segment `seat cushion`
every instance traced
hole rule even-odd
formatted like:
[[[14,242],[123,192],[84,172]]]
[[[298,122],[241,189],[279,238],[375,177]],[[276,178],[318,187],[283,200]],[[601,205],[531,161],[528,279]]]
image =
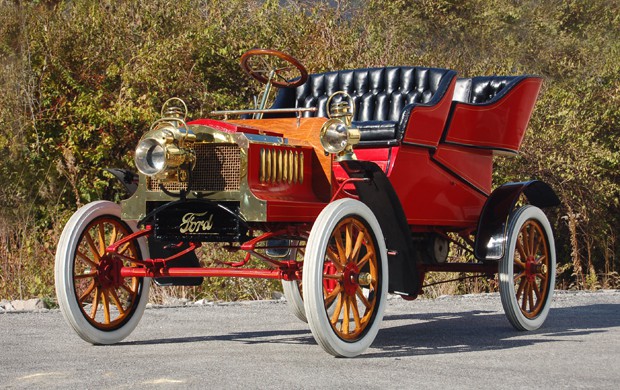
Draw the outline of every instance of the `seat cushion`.
[[[396,140],[397,121],[366,121],[364,122],[354,122],[352,124],[360,130],[361,137],[360,142],[385,141]]]
[[[487,104],[498,100],[507,90],[506,86],[513,86],[523,79],[523,76],[481,76],[479,77],[458,79],[457,81],[453,100],[465,103],[476,104]]]

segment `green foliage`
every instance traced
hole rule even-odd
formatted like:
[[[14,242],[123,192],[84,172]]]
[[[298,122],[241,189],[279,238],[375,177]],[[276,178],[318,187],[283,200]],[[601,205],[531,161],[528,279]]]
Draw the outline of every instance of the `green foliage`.
[[[614,258],[607,253],[617,253],[620,245],[614,238],[620,223],[619,147],[620,143],[620,3],[616,0],[577,1],[453,0],[327,1],[227,0],[144,1],[132,0],[124,2],[96,1],[0,2],[0,147],[3,157],[0,164],[0,296],[51,295],[53,254],[61,227],[77,206],[100,198],[118,201],[123,192],[102,167],[131,167],[132,148],[157,115],[162,103],[171,96],[180,96],[188,103],[192,117],[205,117],[211,110],[247,107],[259,86],[242,73],[237,63],[241,54],[251,47],[266,47],[291,52],[313,72],[339,68],[386,65],[423,65],[456,69],[461,76],[532,73],[545,76],[545,84],[531,121],[521,156],[509,159],[498,159],[493,179],[496,184],[535,177],[550,183],[564,203],[553,216],[560,264],[574,270],[582,266],[586,275],[567,276],[566,285],[596,286],[597,273],[612,275],[615,271]]]

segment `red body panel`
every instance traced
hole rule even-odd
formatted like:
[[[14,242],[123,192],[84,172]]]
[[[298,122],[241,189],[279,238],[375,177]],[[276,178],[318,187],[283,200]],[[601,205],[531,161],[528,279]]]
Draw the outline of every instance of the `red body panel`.
[[[406,142],[433,147],[437,146],[444,130],[448,114],[451,104],[455,86],[456,78],[453,78],[448,89],[440,102],[432,106],[415,106],[408,121],[403,140]]]
[[[492,179],[492,160],[493,156],[491,150],[479,150],[451,145],[441,144],[433,155],[433,159],[455,174],[460,178],[470,183],[488,196],[491,193]]]
[[[375,163],[386,173],[400,200],[408,222],[413,231],[454,230],[472,229],[476,227],[482,209],[492,189],[493,150],[518,151],[541,84],[540,78],[526,78],[493,104],[472,104],[452,102],[456,79],[452,81],[441,101],[433,106],[416,106],[411,113],[402,144],[395,146],[354,148],[358,159]],[[248,183],[253,195],[266,203],[267,222],[313,222],[332,197],[355,196],[354,182],[343,183],[350,177],[334,159],[330,171],[328,162],[317,147],[319,126],[323,121],[319,118],[301,120],[301,127],[309,126],[301,143],[296,143],[292,129],[300,126],[294,119],[234,121],[228,122],[201,120],[191,123],[207,125],[226,132],[240,131],[255,134],[265,134],[289,137],[289,144],[277,145],[250,143],[248,154]],[[260,179],[261,150],[270,149],[303,154],[304,182],[292,183],[282,181],[265,181]],[[450,120],[448,114],[452,106],[454,111]]]
[[[404,210],[408,223],[413,226],[421,227],[439,226],[449,229],[460,229],[475,226],[482,208],[486,200],[486,196],[467,185],[456,175],[451,173],[430,158],[432,152],[423,148],[412,146],[402,146],[394,158],[394,165],[389,178],[398,195]],[[470,169],[465,170],[470,174],[475,175]]]
[[[267,202],[267,220],[271,222],[310,222],[314,220],[327,203],[318,197],[313,180],[318,180],[317,176],[324,175],[321,169],[316,167],[319,163],[314,161],[314,149],[310,147],[276,147],[281,151],[295,151],[304,155],[303,164],[304,179],[301,183],[297,182],[290,183],[283,181],[261,181],[259,177],[260,155],[260,149],[275,149],[275,147],[265,146],[255,144],[250,147],[248,155],[248,183],[253,194],[258,198]]]
[[[521,82],[495,103],[478,105],[456,102],[445,140],[446,142],[507,151],[516,153],[519,149],[542,83],[542,78],[529,77]]]

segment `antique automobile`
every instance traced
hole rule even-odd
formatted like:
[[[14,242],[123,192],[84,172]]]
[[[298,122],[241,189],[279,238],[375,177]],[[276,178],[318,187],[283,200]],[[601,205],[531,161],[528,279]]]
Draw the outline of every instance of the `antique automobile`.
[[[518,330],[539,329],[548,315],[555,279],[555,248],[551,226],[541,209],[560,204],[553,190],[542,181],[512,182],[492,188],[493,156],[518,154],[543,79],[531,75],[458,78],[453,70],[410,66],[342,70],[310,75],[297,59],[276,50],[253,49],[241,56],[241,68],[266,86],[254,109],[212,112],[212,119],[187,120],[187,109],[182,99],[172,98],[163,105],[162,116],[145,132],[134,151],[137,173],[127,170],[110,170],[123,182],[130,196],[119,204],[100,200],[81,207],[67,222],[57,247],[55,270],[57,298],[65,319],[84,340],[94,344],[114,344],[129,335],[139,322],[148,300],[151,280],[161,285],[200,285],[205,277],[241,277],[279,279],[293,313],[308,324],[317,343],[331,355],[350,357],[361,354],[371,345],[380,327],[388,293],[412,300],[423,293],[429,272],[452,272],[498,279],[501,301],[509,322]],[[216,243],[243,255],[234,261],[222,259],[217,266],[202,266],[195,251],[206,243]],[[470,260],[455,262],[448,252],[456,244],[468,251]]]

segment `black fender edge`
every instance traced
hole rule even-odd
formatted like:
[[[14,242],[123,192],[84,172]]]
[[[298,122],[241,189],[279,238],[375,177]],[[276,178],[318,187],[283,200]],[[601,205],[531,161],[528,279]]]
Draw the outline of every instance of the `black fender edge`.
[[[526,196],[530,204],[540,208],[554,207],[560,204],[559,198],[549,185],[541,181],[533,180],[534,181],[506,183],[494,190],[485,203],[479,219],[475,242],[474,255],[479,260],[499,260],[504,256],[507,224],[510,215],[522,194]]]
[[[405,216],[403,208],[397,195],[386,175],[377,164],[367,161],[348,160],[339,162],[351,178],[364,178],[370,180],[354,182],[360,201],[367,205],[377,218],[383,234],[388,251],[389,281],[388,291],[414,297],[418,295],[421,288],[417,265],[418,254],[413,243],[410,229]]]
[[[112,168],[106,168],[105,171],[109,172],[119,180],[123,185],[128,195],[131,196],[136,192],[138,185],[139,178],[137,173],[129,170],[124,169]]]

